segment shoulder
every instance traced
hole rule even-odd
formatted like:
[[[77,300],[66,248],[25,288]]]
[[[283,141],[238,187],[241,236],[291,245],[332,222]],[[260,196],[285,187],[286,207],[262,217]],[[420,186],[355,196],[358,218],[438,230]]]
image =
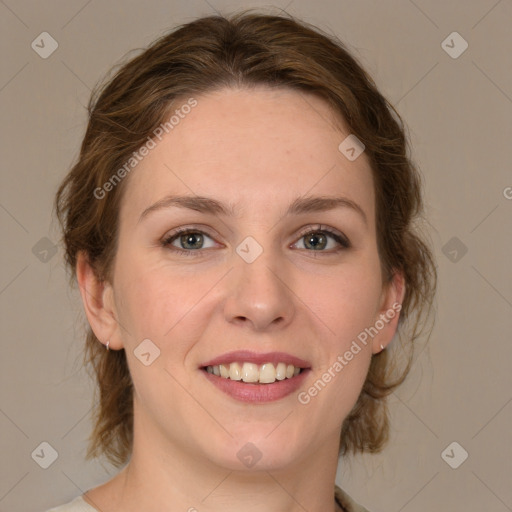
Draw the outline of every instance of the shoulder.
[[[79,496],[67,503],[48,510],[45,512],[97,512],[96,509],[83,500],[82,496]]]
[[[339,487],[335,485],[335,498],[338,503],[343,509],[344,511],[349,512],[370,512],[366,508],[358,504],[347,494]]]

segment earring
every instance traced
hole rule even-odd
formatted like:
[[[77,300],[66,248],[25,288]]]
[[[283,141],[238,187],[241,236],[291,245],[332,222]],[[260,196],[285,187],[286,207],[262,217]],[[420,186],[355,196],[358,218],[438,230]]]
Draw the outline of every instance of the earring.
[[[380,346],[382,351],[383,350],[384,350],[385,347],[381,344]]]
[[[109,351],[109,345],[110,341],[107,341],[106,346],[106,350]]]

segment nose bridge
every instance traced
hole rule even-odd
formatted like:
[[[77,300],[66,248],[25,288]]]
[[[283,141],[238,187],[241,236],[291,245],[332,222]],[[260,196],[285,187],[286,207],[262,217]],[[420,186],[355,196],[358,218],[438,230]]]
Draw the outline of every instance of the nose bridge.
[[[239,321],[252,323],[253,327],[258,330],[263,330],[275,324],[283,325],[291,321],[294,312],[293,295],[286,283],[286,267],[279,254],[269,246],[264,247],[251,237],[247,237],[236,247],[236,254],[233,254],[234,262],[234,268],[230,275],[231,284],[225,307],[226,321]]]

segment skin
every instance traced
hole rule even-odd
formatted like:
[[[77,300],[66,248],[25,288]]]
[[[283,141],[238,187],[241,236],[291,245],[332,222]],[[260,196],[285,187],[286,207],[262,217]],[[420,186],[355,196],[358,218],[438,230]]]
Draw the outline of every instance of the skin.
[[[285,351],[309,361],[313,369],[301,389],[306,391],[348,349],[356,336],[404,298],[404,278],[397,272],[389,285],[383,285],[375,228],[375,199],[371,170],[365,153],[351,163],[337,148],[350,131],[336,127],[330,107],[317,97],[291,90],[260,87],[254,90],[224,89],[196,97],[198,104],[138,165],[128,178],[121,207],[119,242],[111,282],[98,282],[83,253],[78,260],[77,275],[88,320],[98,339],[110,343],[110,350],[125,349],[134,385],[134,447],[131,461],[114,479],[87,492],[85,499],[102,512],[181,510],[195,509],[201,512],[338,510],[333,499],[341,426],[360,394],[372,356],[390,342],[397,328],[398,314],[306,405],[298,403],[296,392],[276,402],[260,404],[241,403],[221,392],[207,380],[198,368],[206,361],[231,350],[248,349],[256,352]],[[214,215],[176,207],[154,210],[139,221],[142,211],[170,194],[210,196],[226,204],[237,203],[238,216]],[[349,207],[282,217],[292,200],[304,196],[343,196],[359,204],[367,219]],[[352,246],[346,250],[329,236],[320,250],[312,249],[300,228],[318,233],[318,223],[345,234]],[[204,249],[181,245],[179,237],[166,247],[161,241],[176,228],[188,225],[205,232]],[[162,353],[149,367],[142,364],[133,353],[143,339],[150,339]],[[251,235],[264,250],[250,265],[236,253],[236,247]],[[248,441],[256,445],[263,456],[253,468],[243,466],[236,454]],[[172,248],[195,251],[190,257],[172,252]]]

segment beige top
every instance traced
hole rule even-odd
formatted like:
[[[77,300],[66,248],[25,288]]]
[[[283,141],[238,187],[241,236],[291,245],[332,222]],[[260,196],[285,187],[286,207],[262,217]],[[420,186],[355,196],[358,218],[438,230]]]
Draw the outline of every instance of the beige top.
[[[90,505],[80,496],[78,496],[70,502],[49,510],[46,512],[99,512]],[[354,502],[342,489],[335,485],[335,499],[345,512],[368,512],[368,510]]]
[[[336,502],[340,505],[343,510],[347,512],[370,512],[366,508],[358,504],[348,495],[340,488],[337,486],[335,486],[335,498]]]

